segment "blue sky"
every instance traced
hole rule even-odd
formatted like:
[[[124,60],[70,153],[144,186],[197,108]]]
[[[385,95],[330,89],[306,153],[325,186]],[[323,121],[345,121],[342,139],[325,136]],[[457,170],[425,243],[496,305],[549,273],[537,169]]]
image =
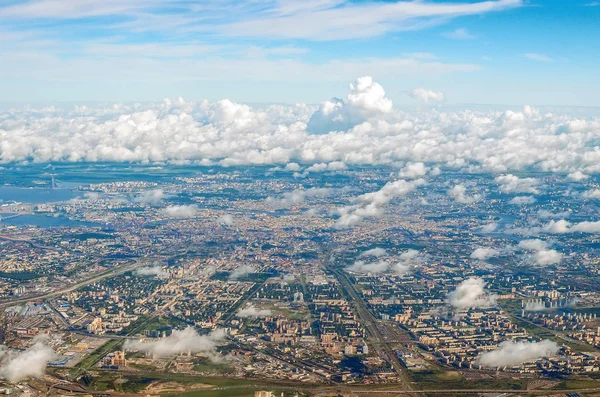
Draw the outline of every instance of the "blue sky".
[[[109,101],[151,101],[180,96],[190,100],[227,98],[251,103],[300,102],[316,103],[334,96],[345,96],[349,82],[361,75],[370,75],[384,86],[396,104],[412,104],[412,99],[405,93],[417,87],[443,91],[449,104],[472,104],[600,106],[600,79],[597,72],[600,56],[600,3],[590,0],[423,0],[419,1],[273,0],[231,1],[227,0],[4,0],[0,5],[0,101],[6,103]]]

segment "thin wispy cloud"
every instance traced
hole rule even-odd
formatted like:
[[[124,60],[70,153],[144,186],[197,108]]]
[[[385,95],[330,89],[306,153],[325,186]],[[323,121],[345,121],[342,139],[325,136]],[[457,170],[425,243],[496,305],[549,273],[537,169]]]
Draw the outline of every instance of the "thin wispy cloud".
[[[455,30],[450,32],[443,33],[442,36],[450,39],[457,40],[471,40],[477,37],[471,33],[468,29],[464,28],[459,28]]]
[[[381,36],[389,32],[423,29],[433,25],[438,25],[459,17],[484,14],[520,7],[523,0],[500,0],[446,3],[404,1],[380,2],[375,1],[360,3],[342,0],[316,0],[308,1],[292,0],[266,3],[250,2],[242,4],[229,1],[221,2],[208,1],[200,5],[178,0],[108,0],[100,2],[93,0],[83,0],[75,2],[67,0],[34,0],[0,7],[0,18],[7,18],[17,29],[19,21],[46,20],[87,19],[89,26],[118,30],[120,35],[127,29],[134,32],[149,31],[161,31],[167,35],[170,29],[177,27],[177,33],[201,32],[232,37],[254,37],[275,40],[294,38],[321,41]],[[111,15],[110,22],[97,18]]]
[[[553,60],[552,58],[547,55],[539,53],[526,53],[525,52],[524,57],[530,60],[541,62],[552,62]]]

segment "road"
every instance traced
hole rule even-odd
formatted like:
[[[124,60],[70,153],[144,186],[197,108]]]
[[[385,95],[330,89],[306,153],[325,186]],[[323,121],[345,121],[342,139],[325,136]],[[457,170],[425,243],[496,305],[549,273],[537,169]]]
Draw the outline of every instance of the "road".
[[[19,298],[0,301],[0,308],[26,302],[43,300],[52,298],[63,295],[63,294],[74,291],[84,286],[133,270],[146,264],[147,263],[140,261],[138,257],[133,263],[116,267],[110,269],[60,289],[47,293]]]
[[[410,380],[396,354],[390,347],[379,328],[378,324],[372,314],[368,309],[363,299],[358,294],[354,286],[343,271],[332,266],[328,266],[327,270],[334,275],[341,285],[345,292],[349,294],[351,298],[351,302],[354,306],[361,322],[371,337],[371,345],[374,349],[380,358],[389,363],[402,380],[406,391],[411,389]]]

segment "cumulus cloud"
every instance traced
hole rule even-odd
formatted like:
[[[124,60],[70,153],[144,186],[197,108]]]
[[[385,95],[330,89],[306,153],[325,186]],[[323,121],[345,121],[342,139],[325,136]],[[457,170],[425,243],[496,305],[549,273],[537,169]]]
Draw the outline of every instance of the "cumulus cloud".
[[[386,97],[384,88],[373,80],[370,76],[358,77],[354,84],[350,84],[350,92],[345,101],[340,99],[334,99],[322,103],[317,111],[313,114],[308,122],[307,127],[308,131],[318,134],[327,133],[331,131],[345,131],[352,127],[362,123],[369,119],[392,111],[392,101]]]
[[[523,240],[519,242],[518,246],[523,249],[528,250],[539,251],[547,249],[548,245],[545,241],[538,239],[526,239],[528,240]]]
[[[594,190],[589,190],[583,193],[583,197],[587,199],[600,199],[600,189],[592,189]]]
[[[421,162],[415,163],[408,163],[399,173],[400,178],[411,179],[420,178],[426,175],[429,169],[425,164]]]
[[[293,162],[289,162],[291,163],[286,164],[285,169],[287,171],[297,172],[301,170],[301,166],[297,163]]]
[[[409,94],[412,98],[417,100],[423,103],[432,103],[430,102],[440,103],[445,101],[445,95],[441,92],[428,89],[420,88],[416,88],[409,92]]]
[[[135,201],[140,203],[151,204],[158,204],[164,199],[165,195],[163,189],[155,189],[153,190],[145,191],[141,193],[136,197]]]
[[[137,275],[144,276],[168,276],[168,272],[161,267],[163,266],[157,265],[155,266],[138,268],[135,272]]]
[[[478,278],[469,278],[458,285],[456,289],[448,294],[447,299],[448,304],[457,309],[462,310],[472,308],[482,308],[494,306],[496,303],[496,296],[488,293],[484,290],[485,284],[484,279]]]
[[[580,181],[585,180],[589,178],[589,175],[587,175],[578,170],[578,171],[573,172],[568,174],[567,177],[569,179],[573,181]]]
[[[174,218],[190,218],[195,216],[199,211],[197,206],[192,204],[193,205],[172,205],[167,207],[162,210],[163,214],[169,217]]]
[[[406,274],[412,271],[426,261],[426,256],[413,248],[402,253],[396,258],[390,258],[386,260],[380,260],[372,262],[368,262],[363,260],[358,260],[348,267],[344,270],[357,273],[363,273],[378,274],[388,272],[393,272],[400,275]],[[364,252],[361,256],[368,256],[379,257],[386,254],[385,250],[377,248]]]
[[[485,248],[482,247],[475,249],[471,255],[469,256],[473,259],[475,259],[483,261],[500,255],[500,252],[498,250],[491,248]]]
[[[419,250],[410,249],[400,255],[398,261],[393,265],[392,269],[396,274],[403,275],[411,272],[415,269],[423,264],[427,260],[427,255],[423,255]]]
[[[225,339],[225,330],[215,330],[207,335],[200,335],[193,327],[188,327],[183,330],[174,330],[170,336],[158,340],[148,341],[137,341],[127,340],[124,345],[125,350],[133,350],[146,352],[157,358],[162,357],[170,356],[182,353],[200,353],[198,352],[210,353],[214,356],[216,347]]]
[[[412,181],[400,180],[386,183],[380,190],[374,192],[366,193],[353,199],[356,204],[343,207],[337,209],[337,214],[340,216],[335,223],[335,228],[342,229],[348,228],[356,225],[362,222],[364,218],[381,216],[382,208],[396,197],[403,197],[413,191],[418,187],[426,184],[425,180],[421,178]]]
[[[567,114],[543,114],[527,105],[520,110],[492,111],[469,110],[440,112],[436,110],[409,112],[394,110],[380,87],[370,79],[360,79],[352,88],[348,99],[327,101],[319,109],[303,104],[288,106],[277,105],[256,108],[226,100],[193,102],[178,100],[155,104],[65,108],[61,110],[15,109],[0,112],[0,164],[26,161],[45,162],[182,162],[224,165],[289,165],[286,169],[293,172],[317,164],[374,165],[391,165],[422,162],[433,168],[441,166],[456,169],[482,170],[500,174],[501,190],[535,195],[539,187],[513,175],[528,170],[559,173],[565,175],[579,171],[586,175],[598,174],[600,170],[600,152],[594,149],[600,137],[600,119],[579,117]],[[320,134],[312,134],[307,125],[318,129]]]
[[[481,199],[481,195],[477,194],[471,195],[472,196],[467,195],[465,185],[459,184],[448,190],[448,195],[453,198],[456,202],[464,204],[470,204],[475,202]]]
[[[383,273],[389,270],[390,264],[388,261],[383,260],[369,263],[362,260],[358,260],[351,265],[345,268],[346,270],[351,272],[358,273],[367,273],[376,274]]]
[[[229,276],[229,280],[237,280],[244,277],[248,275],[256,272],[256,270],[253,266],[247,265],[243,265],[238,267],[231,272]]]
[[[333,171],[337,171],[346,169],[347,167],[345,163],[341,161],[331,161],[333,162],[325,163],[320,163],[314,164],[310,166],[305,169],[306,172],[316,172]]]
[[[535,252],[532,259],[537,264],[542,266],[547,265],[560,263],[563,257],[563,254],[553,249],[551,250],[544,250]]]
[[[535,194],[539,193],[537,186],[539,182],[536,178],[520,178],[517,176],[510,174],[506,174],[495,178],[496,183],[499,185],[501,192],[506,193],[528,193]]]
[[[475,364],[490,367],[517,366],[527,362],[537,361],[542,358],[550,357],[558,353],[560,349],[557,343],[549,340],[545,340],[538,342],[534,342],[509,340],[501,343],[495,350],[482,353],[477,359]]]
[[[0,369],[0,376],[11,382],[17,382],[29,377],[42,377],[48,362],[56,358],[56,352],[50,347],[49,347],[43,339],[37,338],[32,346],[24,351],[18,352],[9,349],[3,345],[0,346],[0,362],[2,366]]]
[[[218,223],[221,225],[227,226],[231,226],[234,224],[234,220],[232,215],[228,214],[225,214],[223,215],[217,219],[217,223]]]
[[[535,198],[531,196],[519,196],[515,197],[509,201],[509,204],[518,205],[527,205],[532,204],[536,202]]]
[[[562,219],[557,221],[553,220],[551,221],[542,228],[542,230],[548,233],[558,234],[575,233],[589,233],[593,234],[600,233],[600,221],[587,221],[576,223],[572,223]]]
[[[527,240],[522,240],[518,245],[519,248],[530,251],[535,251],[529,255],[529,260],[535,264],[543,266],[548,265],[560,263],[563,257],[563,254],[553,249],[548,249],[548,243],[544,241],[537,239],[531,239]]]
[[[268,309],[259,309],[252,305],[247,305],[246,307],[240,310],[236,313],[236,316],[242,318],[256,318],[267,317],[272,315],[272,311]]]

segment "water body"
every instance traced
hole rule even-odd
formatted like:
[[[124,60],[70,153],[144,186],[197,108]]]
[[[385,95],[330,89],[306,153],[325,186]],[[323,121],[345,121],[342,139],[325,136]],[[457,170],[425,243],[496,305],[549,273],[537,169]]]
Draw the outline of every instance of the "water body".
[[[41,228],[64,227],[98,227],[102,225],[90,222],[84,222],[70,219],[62,216],[58,217],[33,214],[25,214],[9,218],[7,219],[0,219],[0,226],[12,225],[13,226],[35,226]]]
[[[67,189],[29,188],[16,187],[12,186],[0,186],[0,204],[15,202],[25,203],[26,204],[40,204],[66,201],[82,195],[80,192]]]

